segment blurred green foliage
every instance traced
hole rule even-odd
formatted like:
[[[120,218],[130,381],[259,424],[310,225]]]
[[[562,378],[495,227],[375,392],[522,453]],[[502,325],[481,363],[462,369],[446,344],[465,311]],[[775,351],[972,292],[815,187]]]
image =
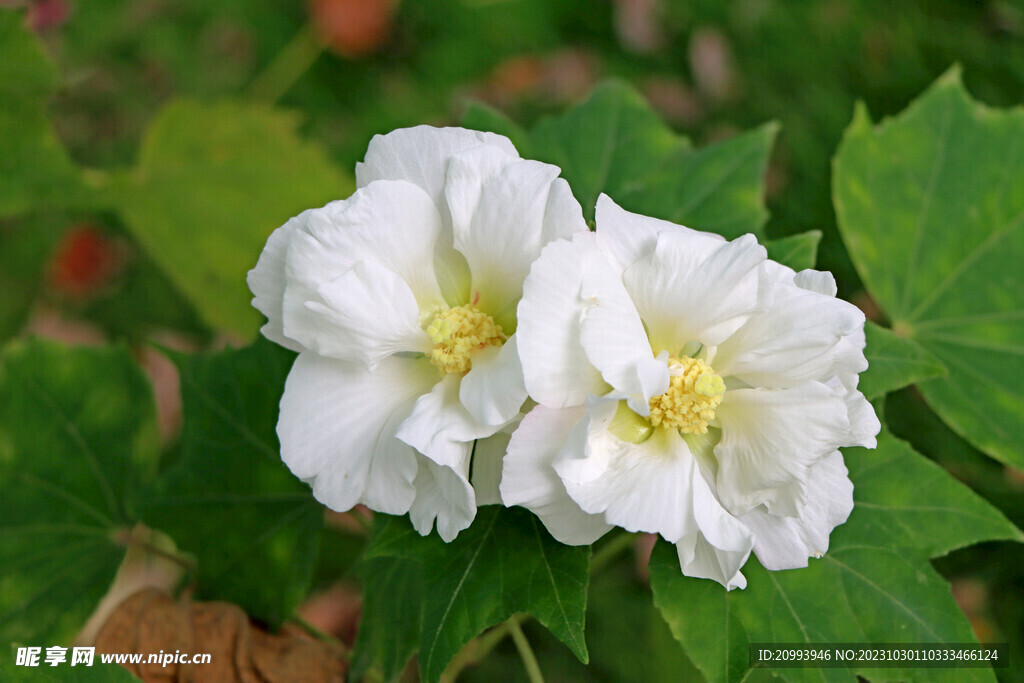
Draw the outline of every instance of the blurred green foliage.
[[[623,183],[642,174],[662,193],[637,195],[631,208],[691,222],[691,227],[797,238],[774,243],[774,254],[805,267],[814,261],[814,230],[822,232],[818,266],[835,272],[841,295],[874,311],[836,229],[831,196],[831,161],[859,99],[876,121],[901,111],[954,63],[961,63],[967,89],[982,101],[999,106],[1018,104],[1024,93],[1024,4],[1018,0],[899,2],[876,0],[736,0],[656,0],[649,15],[628,9],[645,4],[580,0],[402,0],[376,49],[357,57],[311,44],[307,4],[297,0],[68,0],[66,17],[35,25],[38,41],[20,28],[33,14],[0,7],[0,344],[27,328],[37,331],[39,310],[90,323],[101,337],[127,340],[136,352],[147,339],[170,332],[186,348],[206,348],[213,339],[251,340],[256,322],[240,282],[270,230],[301,209],[345,196],[351,189],[348,173],[372,136],[404,125],[465,123],[507,133],[525,154],[563,164],[587,212],[597,191],[615,186],[616,178],[589,178],[585,150],[594,121],[561,126],[548,118],[585,96],[605,76],[627,83],[658,111],[640,148],[664,155],[648,169],[629,144],[619,149]],[[588,635],[593,664],[586,670],[542,628],[526,625],[546,672],[568,679],[647,680],[697,675],[673,642],[631,566],[621,561],[591,582]],[[121,435],[138,433],[154,452],[148,393],[124,350],[99,351],[95,358],[16,343],[5,352],[5,372],[27,372],[49,391],[34,394],[51,408],[111,391],[136,395],[136,406],[111,403],[108,410],[125,412]],[[911,388],[885,399],[888,427],[998,507],[1018,526],[1024,524],[1024,476],[985,457],[947,428]],[[174,357],[180,369],[195,380],[185,395],[193,426],[164,455],[170,465],[197,460],[227,427],[200,407],[204,395],[265,425],[280,378],[221,380],[239,356],[258,354],[271,375],[279,360],[260,346],[222,356]],[[1024,640],[1024,555],[1019,547],[993,543],[958,551],[936,562],[954,582],[979,581],[983,599],[966,607],[976,634],[1013,643],[1018,662]],[[311,506],[298,511],[279,535],[235,550],[263,557],[284,591],[268,597],[251,573],[223,593],[272,623],[287,615],[310,579],[326,584],[341,573],[351,536],[312,566],[282,567],[279,545],[295,541],[295,528],[318,528]],[[115,244],[119,261],[102,285],[83,294],[63,291],[53,259],[63,237],[86,224]],[[868,328],[878,356],[864,387],[877,395],[940,374],[929,352],[880,328]],[[691,186],[678,171],[688,168],[702,184],[738,149],[751,155],[731,209],[668,215]],[[116,567],[116,550],[103,534],[136,518],[134,506],[122,516],[77,529],[88,569],[107,576]],[[46,596],[36,626],[73,631],[72,617],[59,608],[80,586],[73,582]],[[519,668],[509,645],[468,675],[481,680]],[[181,518],[179,534],[198,553],[207,538],[196,522],[208,508],[197,507]],[[287,474],[262,463],[249,475],[266,474],[266,495],[293,494]],[[8,419],[33,425],[47,414],[7,395]],[[210,495],[237,496],[237,481],[207,480]],[[56,556],[43,546],[21,564],[49,567]],[[170,225],[194,231],[189,244],[161,239]],[[230,584],[231,557],[207,585]],[[251,410],[230,402],[249,392],[263,400]],[[259,453],[237,452],[226,459],[239,469]],[[180,494],[188,487],[171,477],[161,495]],[[298,510],[312,501],[301,495],[279,504]],[[1024,670],[1002,670],[999,677],[1024,682]],[[254,174],[236,185],[233,172],[242,166]],[[571,154],[552,145],[576,136]],[[253,500],[252,525],[267,511]],[[89,480],[67,482],[93,496]],[[273,450],[274,435],[259,433],[259,442]],[[101,444],[117,441],[110,432],[95,435]],[[130,457],[114,446],[115,464]],[[1003,460],[1019,461],[1003,444]],[[15,488],[26,500],[38,492]]]

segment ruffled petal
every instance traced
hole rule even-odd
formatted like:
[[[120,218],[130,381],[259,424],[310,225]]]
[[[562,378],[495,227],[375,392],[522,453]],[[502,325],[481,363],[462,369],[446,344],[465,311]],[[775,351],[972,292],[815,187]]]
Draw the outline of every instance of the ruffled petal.
[[[450,373],[435,385],[432,390],[417,399],[411,413],[398,429],[397,438],[415,448],[424,457],[418,458],[419,466],[415,482],[416,496],[409,513],[416,529],[425,536],[429,533],[436,518],[438,533],[448,543],[463,529],[469,526],[475,516],[477,505],[474,492],[469,480],[470,461],[474,440],[493,434],[498,428],[481,425],[471,417],[458,400],[459,376]]]
[[[696,231],[667,221],[630,212],[621,208],[610,198],[602,193],[597,200],[595,213],[598,241],[601,247],[609,256],[614,265],[620,273],[644,256],[653,251],[656,245],[658,233],[665,231],[677,231],[707,243],[724,242],[724,238],[716,234]]]
[[[491,145],[514,157],[519,157],[514,145],[504,136],[459,128],[438,128],[423,125],[414,127],[396,130],[384,135],[377,135],[370,141],[364,162],[356,164],[357,187],[365,187],[374,181],[383,179],[408,181],[422,188],[438,207],[444,204],[444,188],[449,159],[453,156],[482,145]]]
[[[819,557],[828,551],[830,534],[835,527],[845,522],[853,508],[853,486],[840,453],[835,452],[810,467],[807,500],[798,517],[786,517],[771,514],[761,505],[740,518],[751,529],[755,536],[754,551],[762,565],[769,570],[793,569],[808,566],[808,557]]]
[[[410,414],[401,425],[396,436],[436,463],[460,471],[464,470],[467,477],[470,453],[473,440],[496,433],[501,427],[484,425],[474,420],[459,401],[459,377],[454,374],[448,374],[434,385],[432,389],[418,398]]]
[[[317,326],[306,330],[303,336],[318,353],[340,359],[359,362],[371,369],[382,359],[398,352],[430,353],[433,344],[419,324],[420,311],[415,298],[406,283],[395,273],[371,261],[358,262],[337,278],[320,286],[317,291],[322,302],[314,301],[307,302],[306,306]]]
[[[418,467],[414,482],[415,497],[409,512],[414,528],[423,536],[429,535],[436,519],[438,533],[445,542],[451,542],[461,530],[467,528],[475,517],[477,506],[473,489],[468,480],[468,470],[469,460],[467,447],[465,460],[456,468],[440,465],[420,454],[416,454]]]
[[[583,406],[564,409],[551,409],[538,405],[526,415],[512,436],[504,459],[500,489],[502,502],[508,506],[519,505],[535,513],[556,540],[569,545],[589,545],[613,527],[605,521],[603,514],[587,514],[569,496],[564,485],[551,465],[573,427],[586,415]]]
[[[305,284],[315,291],[319,285],[334,278],[324,276],[324,270],[333,268],[339,275],[358,261],[373,261],[397,274],[407,283],[423,311],[444,303],[439,291],[432,257],[442,232],[442,219],[436,207],[421,189],[409,182],[381,180],[358,190],[349,199],[332,203],[310,214],[305,226],[305,232],[310,239],[300,241],[294,238],[289,249],[287,273],[289,288],[295,281]],[[292,256],[297,249],[304,252],[300,255]],[[312,271],[303,270],[300,266],[312,267]]]
[[[847,443],[850,426],[846,405],[838,391],[821,383],[812,382],[794,388],[777,390],[755,389],[727,390],[716,412],[716,418],[721,424],[722,438],[713,450],[719,464],[716,480],[718,496],[728,510],[739,516],[762,504],[772,513],[795,516],[803,505],[809,467]]]
[[[701,533],[676,544],[682,573],[687,576],[716,580],[728,590],[746,588],[747,582],[740,569],[746,562],[751,550],[749,545],[745,550],[723,550],[715,547]]]
[[[585,305],[580,322],[580,341],[591,364],[599,370],[604,380],[625,397],[630,408],[640,415],[649,416],[649,399],[666,392],[670,381],[666,355],[656,359],[653,355],[641,319],[618,275],[599,250],[594,250],[587,259],[580,291]]]
[[[596,238],[591,232],[574,234],[573,241],[558,240],[548,244],[532,267],[523,285],[523,297],[518,307],[517,345],[523,369],[525,386],[530,396],[543,405],[555,408],[582,405],[588,393],[605,393],[605,385],[598,370],[587,360],[580,341],[580,320],[586,305],[580,294],[588,253],[593,253]]]
[[[461,380],[459,395],[460,402],[477,422],[486,425],[501,426],[516,417],[527,397],[517,345],[517,338],[514,334],[501,348],[491,346],[475,353],[472,358],[472,368]]]
[[[477,506],[493,504],[501,504],[500,487],[503,460],[510,441],[510,427],[506,430],[476,441],[472,449],[471,472],[470,481],[474,490]]]
[[[658,234],[655,249],[638,260],[624,272],[623,280],[647,328],[652,350],[668,350],[670,355],[676,355],[685,343],[695,340],[707,346],[717,346],[740,328],[755,313],[765,307],[768,281],[760,267],[767,254],[752,235],[746,235],[731,242],[717,242],[683,231],[663,231]]]
[[[833,297],[798,287],[790,274],[786,281],[775,282],[772,305],[768,310],[754,315],[736,332],[718,346],[714,358],[714,368],[722,377],[734,376],[749,385],[768,388],[789,388],[811,381],[824,382],[839,372],[857,373],[868,368],[862,350],[849,341],[864,325],[864,314],[855,306]]]
[[[260,330],[266,338],[293,351],[302,351],[302,344],[284,335],[283,324],[283,315],[284,293],[286,284],[285,265],[287,250],[293,235],[307,219],[309,210],[290,220],[271,234],[256,265],[247,275],[247,283],[254,296],[251,304],[267,317],[267,322]]]
[[[450,176],[451,196],[459,195],[464,205],[476,199],[475,207],[459,205],[453,212],[454,246],[465,257],[472,275],[471,301],[489,314],[509,333],[515,330],[515,308],[522,295],[522,283],[545,244],[556,237],[587,229],[581,211],[564,182],[555,182],[559,171],[558,167],[533,161],[514,161],[485,178],[469,173],[457,173],[462,158],[453,158]],[[575,215],[567,225],[552,225],[547,215],[553,211],[561,220],[573,213],[565,208],[566,203],[575,204]],[[480,189],[475,193],[463,186],[478,184]],[[545,234],[548,227],[557,234]]]
[[[585,512],[603,515],[608,523],[633,531],[657,532],[672,543],[702,531],[701,523],[717,538],[731,538],[736,526],[722,518],[730,516],[718,503],[701,473],[696,459],[677,431],[659,429],[647,440],[639,444],[625,443],[607,431],[607,426],[617,407],[617,401],[598,399],[588,401],[588,419],[581,420],[571,432],[553,465],[570,496]]]
[[[364,502],[375,510],[399,515],[408,510],[414,496],[413,481],[416,474],[415,450],[393,437],[398,424],[409,413],[417,396],[428,390],[436,378],[436,370],[427,362],[401,358],[387,358],[372,372],[357,364],[329,359],[307,352],[299,355],[288,376],[281,402],[277,431],[283,460],[296,476],[311,484],[316,498],[332,509],[344,511]]]
[[[868,448],[875,448],[877,444],[876,438],[881,429],[881,425],[875,410],[863,394],[856,389],[859,379],[859,375],[842,373],[829,382],[829,386],[840,391],[847,409],[850,425],[850,432],[848,440],[841,445],[846,446],[862,446]]]

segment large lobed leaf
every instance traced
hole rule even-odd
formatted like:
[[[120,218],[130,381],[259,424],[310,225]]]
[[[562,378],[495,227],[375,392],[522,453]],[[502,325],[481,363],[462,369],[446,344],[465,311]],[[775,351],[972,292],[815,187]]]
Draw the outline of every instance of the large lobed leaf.
[[[947,375],[947,369],[943,364],[917,342],[897,335],[891,331],[872,322],[868,321],[865,326],[866,342],[865,355],[869,364],[868,369],[860,375],[859,390],[869,399],[875,399],[895,390],[933,378]]]
[[[864,283],[900,336],[912,340],[944,364],[949,374],[919,383],[919,390],[943,420],[977,447],[1005,463],[1024,468],[1024,392],[1024,270],[1020,265],[1024,249],[1024,110],[991,110],[972,100],[962,86],[958,70],[950,71],[902,114],[873,127],[865,109],[859,106],[835,159],[834,198],[841,232]]]
[[[529,133],[493,110],[478,105],[468,110],[465,125],[508,135],[523,155],[558,165],[580,203],[587,218],[592,218],[598,194],[606,193],[626,209],[687,225],[692,228],[719,233],[730,239],[749,232],[762,237],[767,212],[764,206],[764,173],[778,127],[771,123],[727,140],[694,150],[688,139],[673,132],[631,87],[615,81],[597,87],[588,99],[560,116],[543,120]]]
[[[364,557],[378,571],[387,565],[380,562],[418,563],[422,578],[422,602],[418,645],[420,667],[424,680],[438,680],[447,665],[461,648],[483,630],[520,612],[530,613],[562,640],[583,663],[588,660],[584,631],[590,548],[566,546],[555,541],[533,515],[521,508],[481,507],[473,524],[447,545],[434,536],[420,537],[405,521],[389,520],[375,536]],[[408,593],[397,591],[372,598],[363,617],[374,627],[374,635],[360,639],[360,648],[382,653],[386,648],[372,639],[386,638],[397,647],[409,648],[408,638],[397,642],[384,625],[404,608],[396,602]],[[408,563],[396,569],[404,586],[410,581]],[[369,584],[380,589],[383,578]],[[357,660],[370,656],[357,651]],[[411,606],[405,603],[406,615]]]
[[[797,643],[875,642],[884,643],[975,642],[969,624],[950,595],[948,585],[927,561],[960,547],[987,540],[1024,540],[1024,535],[997,510],[943,470],[888,433],[881,434],[877,450],[849,449],[844,454],[854,485],[855,507],[848,521],[833,532],[828,553],[805,569],[767,572],[752,558],[743,570],[749,581],[746,590],[727,593],[714,582],[683,577],[672,547],[663,543],[651,560],[651,581],[656,603],[680,641],[703,674],[711,681],[738,681],[748,674],[747,645],[754,642]],[[989,669],[889,669],[873,671],[862,667],[847,669],[772,669],[773,673],[792,681],[815,680],[854,681],[857,675],[885,680],[926,681],[994,680]]]
[[[204,598],[226,600],[240,605],[248,614],[275,626],[288,617],[307,593],[318,547],[324,509],[313,498],[308,486],[293,476],[281,460],[275,431],[279,401],[294,354],[262,338],[250,347],[204,355],[169,354],[180,372],[184,419],[178,459],[161,478],[160,489],[143,511],[147,522],[172,536],[180,549],[197,557],[199,594]]]
[[[0,642],[61,643],[75,634],[108,588],[128,545],[137,542],[131,531],[140,521],[171,536],[179,548],[197,560],[199,594],[238,603],[257,619],[276,625],[306,596],[318,545],[322,511],[305,485],[295,479],[280,461],[274,429],[279,398],[293,354],[265,341],[246,349],[203,356],[174,356],[181,373],[186,422],[177,460],[162,477],[157,477],[158,439],[150,384],[125,348],[68,348],[48,341],[11,343],[0,358],[0,497],[4,502],[0,522]]]
[[[336,169],[319,146],[300,140],[295,133],[296,117],[258,105],[227,102],[210,105],[181,100],[170,103],[151,124],[143,140],[138,167],[117,179],[114,200],[136,238],[190,300],[209,326],[251,339],[260,324],[260,316],[249,304],[251,297],[245,281],[247,271],[254,266],[271,231],[299,212],[345,196],[352,190],[351,180]]]
[[[4,501],[0,522],[0,644],[16,640],[31,645],[55,644],[66,641],[78,630],[108,586],[125,552],[120,540],[131,527],[141,488],[151,482],[157,450],[157,436],[152,398],[148,382],[124,348],[66,348],[51,342],[11,343],[0,358],[0,500]]]

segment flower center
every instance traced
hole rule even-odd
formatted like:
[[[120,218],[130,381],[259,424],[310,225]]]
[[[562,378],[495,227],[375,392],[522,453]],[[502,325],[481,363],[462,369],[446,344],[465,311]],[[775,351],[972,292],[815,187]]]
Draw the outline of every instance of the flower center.
[[[669,358],[669,368],[671,376],[669,389],[663,394],[650,399],[650,424],[656,427],[662,425],[667,428],[676,429],[683,434],[705,434],[725,391],[724,381],[712,368],[703,361],[684,356],[680,358]]]
[[[506,339],[501,327],[489,316],[471,304],[452,308],[443,309],[436,313],[426,332],[434,343],[434,347],[430,354],[431,362],[444,373],[466,373],[471,367],[471,357],[473,353],[490,345],[500,346]]]

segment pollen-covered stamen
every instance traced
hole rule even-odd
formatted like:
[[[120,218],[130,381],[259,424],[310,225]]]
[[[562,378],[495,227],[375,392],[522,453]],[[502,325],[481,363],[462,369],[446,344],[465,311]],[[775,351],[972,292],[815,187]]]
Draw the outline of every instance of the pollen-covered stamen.
[[[669,389],[662,395],[650,399],[650,423],[654,426],[662,426],[677,430],[683,434],[705,434],[725,391],[724,381],[712,368],[703,361],[684,356],[680,358],[669,358],[670,380]]]
[[[440,310],[434,316],[426,331],[435,345],[430,355],[431,362],[444,373],[464,373],[471,369],[471,357],[473,353],[490,345],[499,346],[507,339],[501,328],[490,316],[470,304],[462,306]]]

